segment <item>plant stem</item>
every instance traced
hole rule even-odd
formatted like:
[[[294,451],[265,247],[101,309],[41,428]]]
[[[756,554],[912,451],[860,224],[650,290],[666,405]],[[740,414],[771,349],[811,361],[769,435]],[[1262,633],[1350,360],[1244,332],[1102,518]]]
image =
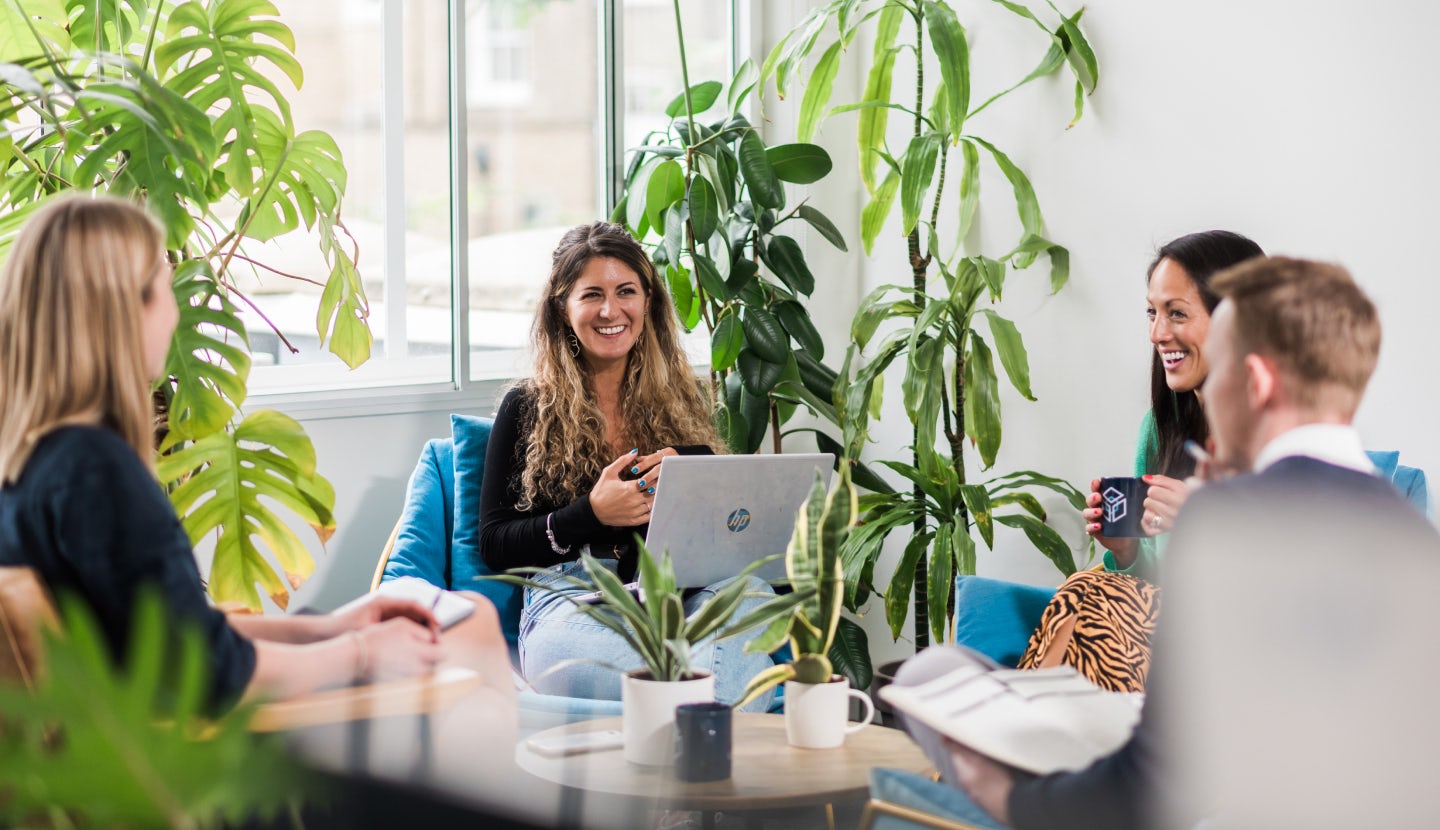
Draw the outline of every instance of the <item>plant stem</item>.
[[[679,0],[671,0],[675,16],[677,35],[677,41],[679,48],[684,98],[686,106],[687,119],[689,128],[689,140],[693,142],[696,137],[694,114],[690,86]]]
[[[917,651],[928,646],[930,641],[927,592],[928,572],[928,555],[921,553],[916,562],[913,585],[914,634]],[[908,250],[912,274],[912,286],[913,300],[919,310],[924,310],[926,303],[926,274],[929,262],[920,254],[920,236],[918,223],[908,236]],[[916,29],[916,100],[913,133],[916,137],[922,135],[923,123],[922,115],[924,96],[924,41],[923,8],[917,4],[914,13]],[[914,524],[914,531],[918,535],[925,531],[927,522],[925,493],[918,483],[912,488],[912,497],[920,508]],[[912,466],[920,468],[919,426],[912,433]]]

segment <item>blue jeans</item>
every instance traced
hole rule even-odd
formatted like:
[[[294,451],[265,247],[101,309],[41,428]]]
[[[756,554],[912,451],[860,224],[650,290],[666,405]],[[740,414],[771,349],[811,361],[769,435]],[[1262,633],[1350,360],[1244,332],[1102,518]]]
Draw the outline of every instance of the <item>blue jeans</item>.
[[[525,589],[519,631],[521,671],[539,693],[583,698],[619,700],[622,673],[643,666],[643,661],[619,635],[579,611],[567,596],[586,592],[580,588],[567,588],[557,591]],[[739,699],[751,678],[774,664],[769,654],[745,654],[743,647],[746,635],[722,640],[713,635],[693,646],[691,668],[710,671],[715,678],[716,699],[729,704]],[[560,564],[533,578],[545,584],[562,583],[565,575],[587,578],[579,561]],[[684,602],[687,616],[733,579],[704,588]],[[734,615],[740,618],[767,601],[768,597],[755,596],[742,599]],[[771,690],[745,706],[743,711],[766,711],[775,695]],[[746,593],[773,595],[771,587],[763,581],[749,575]],[[615,560],[600,560],[614,570]]]

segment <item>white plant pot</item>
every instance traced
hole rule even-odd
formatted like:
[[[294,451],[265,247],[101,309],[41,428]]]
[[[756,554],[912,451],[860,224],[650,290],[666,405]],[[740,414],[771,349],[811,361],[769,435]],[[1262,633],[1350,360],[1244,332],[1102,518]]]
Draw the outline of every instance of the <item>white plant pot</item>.
[[[676,706],[687,703],[710,702],[715,700],[715,679],[710,673],[701,673],[696,679],[668,682],[635,677],[633,673],[626,673],[622,680],[622,712],[625,760],[635,764],[655,766],[670,765],[674,759],[674,727]]]
[[[784,685],[784,712],[788,744],[796,747],[818,749],[839,747],[844,744],[845,736],[867,726],[874,718],[874,705],[864,692],[851,689],[847,678],[836,674],[830,683],[816,684],[787,681]],[[854,724],[848,724],[849,700],[853,697],[860,700],[865,710],[862,720]]]

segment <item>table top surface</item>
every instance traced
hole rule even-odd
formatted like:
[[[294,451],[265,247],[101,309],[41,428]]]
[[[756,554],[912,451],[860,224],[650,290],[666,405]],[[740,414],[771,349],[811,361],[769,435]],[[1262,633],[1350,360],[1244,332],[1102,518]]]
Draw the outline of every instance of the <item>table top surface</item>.
[[[872,725],[846,736],[845,745],[831,749],[801,749],[787,744],[783,714],[736,713],[733,725],[732,778],[710,782],[687,782],[676,779],[672,767],[649,767],[626,763],[620,749],[588,752],[564,757],[546,757],[529,750],[523,741],[516,749],[516,761],[522,769],[542,779],[581,790],[655,800],[659,806],[699,810],[771,809],[812,805],[865,798],[868,792],[870,769],[887,766],[921,773],[932,768],[920,749],[900,730]],[[535,738],[621,729],[621,718],[605,718],[556,727],[531,737]]]

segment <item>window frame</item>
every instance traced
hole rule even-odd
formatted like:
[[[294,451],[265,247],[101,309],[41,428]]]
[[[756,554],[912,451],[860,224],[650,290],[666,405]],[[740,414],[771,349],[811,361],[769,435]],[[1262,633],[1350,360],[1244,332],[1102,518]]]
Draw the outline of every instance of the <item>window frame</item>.
[[[307,369],[316,372],[315,386],[332,388],[253,390],[247,402],[282,410],[304,421],[388,415],[491,410],[514,378],[510,372],[472,379],[470,338],[468,200],[468,154],[467,37],[464,0],[447,0],[449,170],[450,174],[449,233],[451,252],[451,381],[343,387],[345,375],[336,367],[295,367],[302,383]],[[400,25],[405,0],[381,0],[385,30],[382,63],[385,84],[382,118],[384,125],[385,232],[388,262],[383,291],[389,309],[404,308],[405,285],[404,252],[404,152],[403,85],[397,80],[403,73],[403,31]],[[622,18],[625,0],[596,0],[599,114],[598,171],[596,216],[607,216],[623,190],[625,168]],[[732,72],[748,54],[756,39],[750,0],[728,0]],[[396,360],[395,374],[407,364],[404,313],[387,313],[386,354],[370,360]],[[390,348],[399,343],[399,358]]]

